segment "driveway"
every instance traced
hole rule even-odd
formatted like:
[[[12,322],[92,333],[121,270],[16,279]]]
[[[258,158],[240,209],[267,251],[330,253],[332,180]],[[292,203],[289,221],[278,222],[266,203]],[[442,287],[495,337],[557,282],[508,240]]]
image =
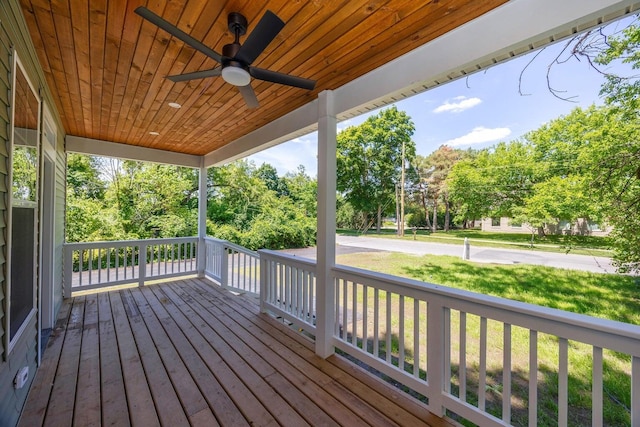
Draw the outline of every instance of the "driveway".
[[[615,273],[615,269],[612,265],[610,258],[593,256],[512,249],[480,247],[472,244],[470,248],[470,260],[475,262],[501,264],[529,264],[601,273]],[[382,238],[362,236],[338,236],[336,238],[337,245],[336,250],[337,255],[351,253],[377,251],[398,252],[419,255],[446,255],[462,257],[462,245],[413,241],[390,238]],[[314,259],[316,255],[316,248],[304,248],[283,251],[299,256]]]

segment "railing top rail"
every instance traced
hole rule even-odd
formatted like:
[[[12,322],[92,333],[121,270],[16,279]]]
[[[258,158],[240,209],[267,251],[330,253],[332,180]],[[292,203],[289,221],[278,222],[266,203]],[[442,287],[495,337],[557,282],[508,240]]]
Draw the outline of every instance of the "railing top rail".
[[[531,328],[542,331],[545,325],[551,329],[549,333],[562,334],[563,325],[593,332],[611,337],[617,337],[627,340],[633,340],[637,349],[633,354],[640,355],[640,325],[636,325],[612,320],[592,317],[587,315],[569,312],[558,309],[550,308],[483,294],[448,287],[361,269],[353,267],[339,265],[334,267],[333,271],[339,274],[346,275],[348,280],[354,280],[375,285],[382,289],[394,291],[401,289],[411,290],[411,294],[419,293],[431,295],[441,299],[445,305],[455,309],[481,308],[485,312],[490,312],[492,318],[498,318],[500,312],[509,314],[508,318],[519,319],[527,318],[529,323],[536,325]],[[580,339],[577,337],[567,337],[571,339]]]
[[[258,252],[251,250],[239,245],[232,243],[228,241],[208,236],[206,236],[204,240],[215,243],[220,244],[226,247],[242,253],[256,257],[259,257]]]
[[[204,239],[206,241],[210,241],[216,243],[225,243],[228,241],[224,240],[209,236],[205,236]]]
[[[244,253],[255,257],[259,257],[259,256],[258,252],[250,250],[242,246],[226,241],[224,241],[224,247],[229,248],[241,253]]]
[[[160,238],[148,239],[127,240],[109,241],[81,242],[68,242],[64,243],[64,247],[70,247],[80,249],[88,249],[100,247],[131,246],[145,243],[148,245],[153,244],[174,243],[197,242],[198,238],[197,236],[190,236],[188,237]]]
[[[263,254],[267,258],[278,259],[282,259],[287,261],[287,263],[315,272],[316,270],[316,261],[306,258],[280,252],[264,249],[258,250],[258,252],[262,258]]]

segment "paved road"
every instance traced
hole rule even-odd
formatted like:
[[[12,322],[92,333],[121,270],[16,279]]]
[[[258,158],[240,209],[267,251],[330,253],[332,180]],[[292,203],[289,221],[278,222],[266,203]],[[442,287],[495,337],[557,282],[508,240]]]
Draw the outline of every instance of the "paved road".
[[[499,264],[528,264],[602,273],[615,273],[615,268],[611,265],[611,258],[592,256],[512,249],[480,247],[472,244],[470,251],[470,261]],[[378,251],[386,251],[406,253],[418,255],[448,255],[461,257],[462,253],[462,246],[458,245],[438,243],[360,236],[338,236],[336,238],[337,245],[336,250],[337,255],[352,253]],[[284,251],[298,256],[315,259],[316,255],[316,248],[286,250]]]
[[[472,245],[470,251],[470,260],[480,262],[510,264],[526,264],[541,265],[553,267],[602,273],[615,273],[615,269],[611,263],[611,259],[604,257],[522,250],[514,249],[490,248]],[[364,248],[368,250],[374,250],[398,252],[420,255],[443,255],[462,256],[462,245],[457,245],[403,240],[361,236],[337,236],[338,252],[340,252],[340,247],[347,247],[355,253],[355,248]]]

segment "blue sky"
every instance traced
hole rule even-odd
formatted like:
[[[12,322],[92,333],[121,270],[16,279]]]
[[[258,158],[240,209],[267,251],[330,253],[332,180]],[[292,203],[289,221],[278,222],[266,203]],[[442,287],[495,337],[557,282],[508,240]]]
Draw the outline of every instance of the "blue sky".
[[[444,144],[463,149],[489,147],[501,141],[511,141],[555,118],[567,114],[576,107],[586,107],[592,104],[603,104],[598,93],[604,78],[585,62],[572,58],[551,68],[549,79],[552,88],[558,91],[560,96],[570,98],[574,102],[558,99],[549,91],[547,83],[547,68],[558,56],[567,42],[560,42],[545,49],[527,66],[536,52],[531,53],[428,91],[396,103],[397,108],[406,112],[413,120],[416,130],[413,136],[418,154],[426,156]],[[280,175],[296,170],[299,164],[303,165],[310,176],[316,176],[317,133],[310,134],[253,155],[248,158],[260,166],[264,161],[276,167]],[[338,123],[338,130],[361,123],[374,112]],[[608,26],[610,31],[625,27],[632,18],[628,18]],[[613,71],[626,75],[632,74],[628,67],[618,65]],[[567,59],[569,55],[563,54],[560,59]],[[523,94],[519,94],[519,79]]]

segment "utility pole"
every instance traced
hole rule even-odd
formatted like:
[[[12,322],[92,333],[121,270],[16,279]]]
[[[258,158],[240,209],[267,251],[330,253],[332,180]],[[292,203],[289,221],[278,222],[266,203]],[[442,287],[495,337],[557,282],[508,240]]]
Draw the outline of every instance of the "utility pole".
[[[399,236],[404,236],[405,218],[404,214],[405,210],[404,208],[405,194],[405,142],[403,139],[402,148],[402,157],[401,172],[400,205],[400,221]]]
[[[395,191],[395,207],[396,228],[396,233],[399,237],[400,235],[400,213],[399,192],[399,184],[396,182],[394,187]]]

